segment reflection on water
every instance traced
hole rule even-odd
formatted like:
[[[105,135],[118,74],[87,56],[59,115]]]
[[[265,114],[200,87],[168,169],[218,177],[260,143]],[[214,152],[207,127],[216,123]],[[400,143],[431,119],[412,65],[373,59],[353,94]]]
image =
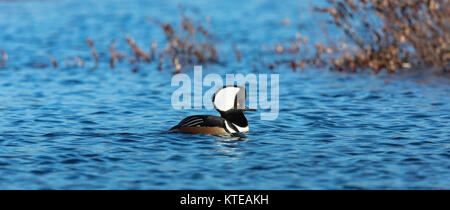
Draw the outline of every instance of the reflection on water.
[[[230,135],[210,135],[212,136],[217,140],[216,142],[216,146],[219,150],[216,151],[219,152],[226,154],[229,153],[238,153],[238,151],[240,143],[239,141],[247,141],[246,136],[243,134],[232,134]]]
[[[149,35],[162,42],[164,38],[158,28],[145,27],[146,17],[150,15],[172,19],[167,14],[177,13],[177,3],[170,1],[163,6],[155,2],[137,1],[94,1],[82,5],[76,1],[0,2],[0,38],[3,48],[9,55],[8,68],[0,71],[0,189],[300,189],[448,189],[450,185],[450,141],[448,137],[450,116],[450,85],[447,79],[425,76],[350,75],[310,69],[303,73],[293,72],[288,67],[280,69],[280,114],[276,121],[261,121],[258,113],[246,113],[250,126],[250,133],[239,136],[189,135],[174,133],[163,133],[186,116],[196,114],[219,114],[213,111],[199,110],[173,110],[170,104],[170,96],[174,88],[170,86],[171,70],[157,71],[157,63],[142,65],[139,72],[132,73],[127,65],[119,66],[113,71],[109,70],[106,55],[96,71],[85,69],[32,69],[26,64],[40,62],[47,52],[62,60],[66,56],[89,56],[89,50],[84,42],[87,36],[95,39],[99,49],[106,49],[112,39],[121,37],[120,32],[131,34],[140,44],[150,43]],[[264,40],[276,40],[291,37],[296,28],[273,29],[282,18],[280,13],[294,20],[299,16],[293,8],[298,8],[297,1],[274,5],[270,2],[255,1],[250,4],[221,2],[213,8],[202,1],[195,1],[194,6],[211,16],[214,31],[220,40],[219,47],[223,59],[221,64],[206,66],[204,73],[252,72],[245,61],[236,64],[230,43],[241,43],[243,56],[249,56],[258,51]],[[314,27],[306,14],[304,27]]]

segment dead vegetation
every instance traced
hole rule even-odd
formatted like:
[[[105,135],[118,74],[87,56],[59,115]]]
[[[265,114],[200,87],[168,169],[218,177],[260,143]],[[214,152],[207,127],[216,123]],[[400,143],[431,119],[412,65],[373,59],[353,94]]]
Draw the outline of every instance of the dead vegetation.
[[[215,45],[214,37],[211,32],[207,30],[203,23],[204,22],[208,22],[209,18],[206,18],[205,21],[195,21],[193,18],[189,17],[183,12],[183,7],[180,24],[178,28],[174,27],[169,23],[156,22],[150,18],[150,22],[159,25],[164,32],[167,42],[165,49],[160,53],[159,68],[164,64],[165,58],[170,59],[172,65],[178,73],[185,66],[192,67],[192,64],[202,64],[216,62],[219,60],[219,55]],[[156,42],[154,46],[152,43],[152,55],[155,55]]]
[[[75,56],[77,57],[69,57],[65,59],[66,68],[79,68],[77,67],[83,68],[84,66],[84,61],[81,57]]]
[[[302,54],[286,61],[294,70],[298,67],[304,68],[305,64],[317,67],[328,66],[335,70],[355,72],[359,70],[371,69],[376,73],[384,69],[391,73],[404,69],[426,69],[430,68],[439,69],[447,73],[449,69],[450,51],[450,5],[447,0],[364,0],[360,1],[346,0],[328,0],[329,7],[314,8],[316,12],[328,14],[331,19],[328,24],[338,29],[344,36],[341,40],[328,43],[317,43],[313,44],[315,53],[298,53],[297,47],[301,46],[306,49],[309,45],[297,37],[297,43],[291,43],[289,48],[281,45],[276,45],[274,51],[279,54],[293,53]]]
[[[109,62],[109,69],[115,69],[118,62],[127,61],[132,66],[130,70],[134,73],[139,72],[139,66],[142,62],[149,63],[158,60],[157,69],[170,68],[175,70],[175,73],[180,73],[184,66],[188,68],[195,64],[202,64],[219,61],[219,56],[215,45],[214,36],[206,28],[201,21],[196,21],[182,12],[181,19],[179,27],[176,27],[169,23],[156,22],[150,19],[151,23],[160,27],[164,33],[167,42],[166,47],[158,52],[156,41],[152,41],[148,52],[138,45],[132,37],[126,36],[124,40],[131,50],[132,56],[128,55],[125,51],[120,51],[116,50],[116,42],[114,39],[109,46]],[[102,53],[99,54],[92,39],[88,37],[86,43],[90,49],[90,54],[94,63],[91,69],[93,70],[98,68]],[[66,68],[84,67],[85,60],[78,56],[71,57],[65,58]],[[51,55],[46,55],[54,68],[58,68],[58,62]],[[7,57],[5,52],[1,51],[2,55],[0,62],[0,66],[5,66]],[[209,17],[204,20],[209,21]]]
[[[135,54],[135,58],[137,61],[141,61],[139,60],[142,59],[146,62],[148,63],[152,61],[151,60],[150,56],[139,48],[135,43],[134,39],[129,37],[126,37],[126,41],[131,48],[134,54]]]
[[[240,62],[242,58],[242,55],[239,50],[236,44],[232,44],[234,45],[232,47],[236,57],[236,59],[239,63]]]
[[[328,26],[340,31],[341,39],[334,40],[329,38],[327,43],[310,43],[309,37],[297,33],[294,39],[288,42],[266,47],[271,53],[269,59],[253,59],[251,64],[255,72],[261,67],[272,70],[282,65],[286,65],[294,71],[298,69],[305,70],[308,66],[317,67],[329,67],[334,70],[354,72],[369,69],[376,73],[385,70],[391,73],[404,69],[440,69],[445,72],[449,72],[450,48],[450,5],[447,0],[328,0],[328,7],[315,7],[313,11],[324,14],[329,17],[328,25],[318,24],[325,36],[330,36],[327,30]],[[67,68],[84,68],[87,57],[92,57],[93,65],[92,69],[96,69],[101,61],[107,61],[103,57],[108,55],[109,69],[116,69],[119,62],[128,61],[132,72],[138,72],[141,64],[150,64],[155,61],[155,65],[158,70],[170,69],[177,73],[181,72],[183,68],[191,68],[193,64],[204,64],[218,62],[219,56],[214,36],[208,26],[210,22],[210,17],[196,19],[191,16],[203,17],[197,12],[188,14],[186,8],[180,7],[181,17],[179,24],[173,24],[148,18],[149,22],[154,26],[161,28],[166,40],[163,48],[159,49],[156,41],[150,41],[147,48],[138,45],[132,37],[127,36],[122,39],[130,48],[120,50],[116,50],[116,40],[112,40],[107,53],[98,52],[92,38],[87,38],[86,42],[90,49],[90,56],[71,56],[64,59]],[[237,44],[231,44],[237,62],[241,62],[246,56],[240,52]],[[5,69],[8,55],[1,49],[0,54],[0,67]],[[47,54],[50,64],[55,68],[59,67],[56,59]],[[292,24],[290,19],[286,18],[279,22],[286,27]]]
[[[58,63],[57,62],[51,55],[47,54],[47,56],[52,64],[52,65],[54,68],[58,68]]]
[[[91,69],[96,69],[98,66],[98,62],[99,60],[97,52],[94,47],[94,43],[89,37],[86,41],[86,42],[91,49],[91,53],[94,60],[94,67]]]
[[[8,59],[8,56],[4,50],[0,50],[0,68],[6,68],[6,63]]]

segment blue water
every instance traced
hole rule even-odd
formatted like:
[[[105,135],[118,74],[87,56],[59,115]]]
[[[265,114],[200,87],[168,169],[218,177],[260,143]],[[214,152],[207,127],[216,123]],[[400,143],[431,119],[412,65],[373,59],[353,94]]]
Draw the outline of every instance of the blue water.
[[[369,73],[349,74],[309,68],[304,72],[294,72],[286,65],[273,71],[261,69],[259,73],[280,73],[280,116],[274,121],[261,121],[258,113],[248,113],[250,133],[241,137],[175,134],[162,133],[188,115],[199,114],[218,114],[210,110],[173,110],[169,98],[176,87],[171,87],[170,82],[173,71],[170,67],[158,72],[156,62],[138,65],[139,71],[135,73],[129,71],[136,66],[123,63],[113,70],[109,69],[108,46],[113,39],[117,40],[116,49],[130,52],[123,39],[126,35],[133,37],[139,45],[148,47],[155,40],[161,50],[165,39],[160,28],[147,22],[147,16],[174,23],[179,19],[178,1],[116,1],[36,1],[0,2],[0,48],[8,53],[7,67],[0,70],[0,189],[450,189],[450,79],[430,74],[374,75]],[[203,73],[254,73],[252,67],[253,58],[263,47],[294,37],[299,28],[313,40],[323,38],[313,33],[315,17],[308,11],[310,1],[294,1],[275,4],[271,1],[224,1],[213,3],[206,1],[194,1],[185,6],[199,9],[204,16],[211,16],[211,29],[216,36],[221,63],[204,66]],[[90,36],[100,54],[100,66],[95,70],[90,69],[93,64],[88,46],[84,42]],[[80,56],[86,60],[84,68],[65,68],[64,59],[71,56]],[[237,62],[230,46],[237,42],[243,55],[243,62]],[[53,69],[45,54],[50,54],[61,63],[58,69]],[[284,18],[290,18],[291,26],[281,25]],[[51,66],[45,68],[35,68],[43,63]],[[192,75],[192,70],[184,69],[187,74]]]

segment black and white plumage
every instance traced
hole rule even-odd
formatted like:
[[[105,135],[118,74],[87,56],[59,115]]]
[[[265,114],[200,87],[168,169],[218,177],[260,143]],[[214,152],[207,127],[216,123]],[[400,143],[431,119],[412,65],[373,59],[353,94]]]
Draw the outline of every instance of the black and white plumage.
[[[182,120],[175,126],[170,129],[169,132],[198,133],[218,134],[235,133],[244,133],[249,132],[248,122],[243,113],[245,111],[254,111],[256,110],[245,108],[245,101],[246,95],[245,88],[237,86],[225,86],[214,93],[213,102],[215,108],[221,115],[221,117],[208,115],[196,115],[190,116]]]
[[[202,115],[192,115],[194,116],[190,116],[184,119],[177,125],[173,128],[186,127],[193,127],[206,126],[213,127],[217,126],[219,127],[223,126],[223,119],[220,119],[222,118],[216,116]]]

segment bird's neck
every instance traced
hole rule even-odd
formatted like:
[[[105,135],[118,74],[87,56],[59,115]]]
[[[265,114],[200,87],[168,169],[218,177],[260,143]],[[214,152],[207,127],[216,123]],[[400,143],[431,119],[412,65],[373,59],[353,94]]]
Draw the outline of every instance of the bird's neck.
[[[243,111],[239,110],[232,110],[224,112],[220,111],[219,111],[222,117],[232,123],[240,127],[246,127],[248,126],[248,122],[245,116],[244,115]]]

